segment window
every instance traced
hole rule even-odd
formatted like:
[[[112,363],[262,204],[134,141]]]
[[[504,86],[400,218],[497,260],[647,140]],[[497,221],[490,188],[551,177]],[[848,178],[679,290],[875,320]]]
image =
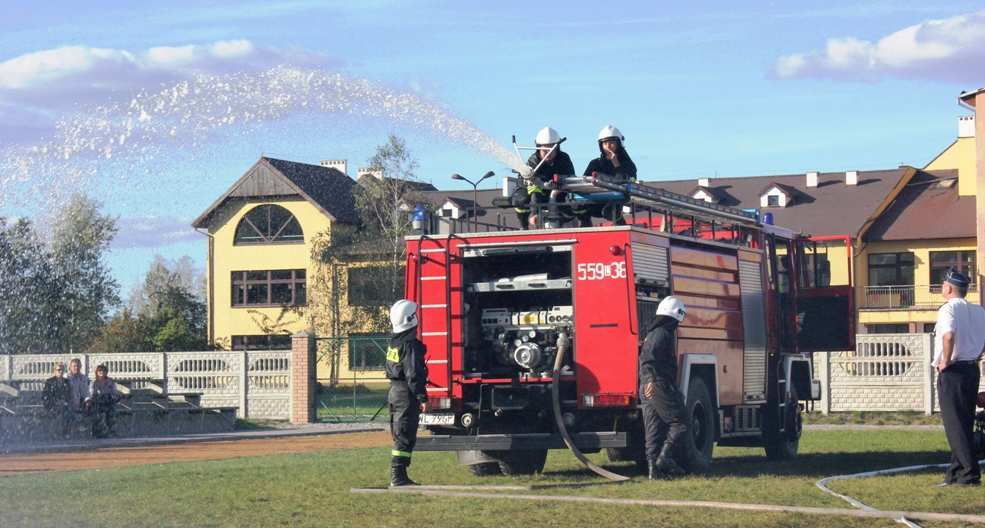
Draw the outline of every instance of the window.
[[[930,284],[932,288],[939,290],[940,285],[944,282],[944,278],[948,270],[953,267],[970,277],[974,286],[976,278],[976,252],[972,250],[968,251],[956,251],[930,252],[930,259],[931,266],[930,277]]]
[[[395,301],[401,293],[391,290],[392,283],[389,269],[377,266],[368,267],[349,268],[347,272],[347,298],[349,306],[380,306],[387,305]],[[402,287],[403,269],[399,269],[397,273],[398,284],[395,285],[398,290]]]
[[[775,194],[768,194],[767,197],[767,207],[780,207],[780,196]]]
[[[348,339],[348,352],[349,366],[351,371],[372,370],[380,370],[384,368],[386,352],[389,345],[389,336],[385,334],[351,334]]]
[[[306,272],[302,269],[295,270],[247,271],[232,271],[232,294],[231,305],[236,306],[301,306],[306,305]]]
[[[288,210],[281,206],[269,204],[255,207],[243,217],[236,229],[234,240],[234,244],[299,243],[303,242],[303,233],[300,225],[297,220]]]
[[[914,253],[906,252],[904,253],[889,253],[869,254],[868,259],[868,281],[870,286],[914,285]]]
[[[286,334],[278,334],[274,335],[232,335],[232,350],[282,350],[291,348],[291,336]]]

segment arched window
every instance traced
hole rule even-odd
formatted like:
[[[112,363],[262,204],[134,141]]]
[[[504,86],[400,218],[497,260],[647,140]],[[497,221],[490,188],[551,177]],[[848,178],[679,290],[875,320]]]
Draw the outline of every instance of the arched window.
[[[237,227],[234,240],[234,244],[256,244],[294,242],[303,242],[303,233],[300,225],[296,218],[286,209],[278,205],[267,204],[255,207],[244,216]]]

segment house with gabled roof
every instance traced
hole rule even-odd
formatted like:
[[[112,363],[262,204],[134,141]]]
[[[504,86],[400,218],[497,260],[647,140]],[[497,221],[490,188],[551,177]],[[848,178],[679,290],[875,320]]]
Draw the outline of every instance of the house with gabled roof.
[[[380,307],[390,300],[374,298],[372,271],[380,256],[364,247],[347,244],[333,248],[333,241],[346,240],[360,221],[353,194],[357,183],[345,173],[345,163],[331,162],[318,165],[261,157],[193,222],[193,227],[208,236],[208,339],[219,348],[245,350],[290,348],[290,337],[294,332],[314,330],[319,336],[336,336],[341,342],[325,342],[318,377],[323,379],[360,378],[366,366],[370,377],[379,378],[379,340],[385,337],[387,328],[381,328]],[[358,337],[355,344],[347,342],[349,335]]]

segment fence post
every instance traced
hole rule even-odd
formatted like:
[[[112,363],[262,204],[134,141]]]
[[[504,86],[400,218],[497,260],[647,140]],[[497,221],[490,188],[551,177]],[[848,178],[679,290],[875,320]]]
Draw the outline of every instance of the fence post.
[[[168,375],[168,352],[160,352],[161,359],[160,365],[161,363],[160,379],[163,380],[163,387],[162,387],[167,395],[170,391]]]
[[[923,385],[924,415],[933,415],[935,394],[934,385],[934,368],[931,364],[934,352],[932,334],[922,334],[921,339],[921,347],[924,351],[921,355],[926,379]]]
[[[290,385],[290,420],[292,424],[306,424],[315,422],[315,377],[317,364],[315,335],[311,332],[303,331],[293,334],[292,339]]]
[[[240,368],[238,373],[238,377],[239,387],[238,385],[239,409],[238,414],[240,418],[246,419],[249,418],[248,393],[249,371],[249,358],[248,351],[244,350],[240,352]]]
[[[823,415],[828,415],[831,411],[831,363],[830,356],[832,352],[827,351],[819,353],[820,363],[819,376],[822,387],[821,394],[821,411]]]

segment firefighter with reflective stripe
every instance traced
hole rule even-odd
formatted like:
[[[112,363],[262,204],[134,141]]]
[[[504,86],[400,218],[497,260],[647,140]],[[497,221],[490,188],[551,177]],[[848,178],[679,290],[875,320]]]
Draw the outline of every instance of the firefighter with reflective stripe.
[[[639,359],[639,390],[643,414],[646,456],[648,463],[648,475],[651,480],[663,476],[678,476],[685,472],[674,459],[675,452],[687,432],[686,411],[683,397],[677,385],[676,329],[687,313],[682,301],[670,295],[659,303],[654,321],[649,324],[641,348]]]
[[[427,370],[424,358],[426,350],[425,346],[415,337],[418,324],[417,311],[417,304],[408,300],[399,300],[391,307],[390,316],[393,329],[393,335],[387,350],[385,367],[386,375],[391,381],[388,397],[390,413],[390,424],[393,446],[391,453],[391,486],[417,485],[408,476],[407,471],[416,441],[420,414],[427,400],[426,388]]]
[[[529,229],[531,225],[537,225],[538,220],[536,212],[531,212],[531,205],[544,204],[550,202],[546,183],[553,180],[553,175],[569,176],[574,174],[574,166],[569,156],[558,148],[551,151],[550,149],[561,142],[561,137],[557,131],[549,127],[545,127],[538,132],[535,141],[538,149],[530,157],[527,161],[527,166],[531,169],[530,173],[519,179],[517,187],[512,196],[511,200],[522,228]],[[563,197],[557,196],[555,201],[560,201]]]

